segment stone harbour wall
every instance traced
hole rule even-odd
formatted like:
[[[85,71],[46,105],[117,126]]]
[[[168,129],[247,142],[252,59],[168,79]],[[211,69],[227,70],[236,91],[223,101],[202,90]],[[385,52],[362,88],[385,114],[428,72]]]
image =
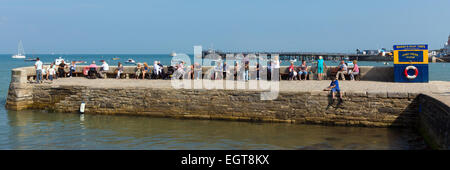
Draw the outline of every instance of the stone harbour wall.
[[[58,112],[78,112],[82,101],[86,103],[85,113],[106,114],[146,115],[151,116],[183,118],[217,119],[230,120],[260,121],[321,124],[377,127],[400,126],[409,126],[418,121],[416,94],[400,93],[377,93],[373,94],[365,92],[345,92],[343,103],[336,100],[332,101],[329,92],[322,91],[302,92],[280,92],[277,100],[260,100],[261,91],[239,90],[205,90],[128,88],[95,88],[91,87],[35,85],[24,91],[23,87],[17,88],[11,88],[7,103],[7,107],[14,110],[33,109],[46,110]]]
[[[446,150],[450,149],[450,139],[449,135],[450,129],[450,106],[442,102],[444,100],[437,100],[436,98],[437,96],[432,97],[429,95],[421,94],[418,99],[419,99],[419,115],[420,119],[419,130],[428,142],[426,143],[431,143],[435,148],[442,149],[446,149]]]

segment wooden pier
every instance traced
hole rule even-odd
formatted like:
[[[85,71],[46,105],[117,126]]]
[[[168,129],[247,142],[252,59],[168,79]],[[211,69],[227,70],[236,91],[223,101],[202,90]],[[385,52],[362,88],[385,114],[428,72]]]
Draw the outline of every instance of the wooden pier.
[[[295,60],[299,61],[304,60],[317,60],[319,56],[322,56],[324,60],[347,60],[370,61],[393,61],[393,56],[370,55],[366,54],[346,53],[337,53],[315,52],[234,52],[214,51],[208,50],[210,51],[202,51],[202,58],[209,58],[215,56],[210,54],[215,54],[221,57],[221,59],[225,59],[227,54],[232,54],[234,57],[239,56],[246,56],[250,54],[255,54],[257,57],[261,54],[265,54],[269,58],[275,55],[279,56],[280,60]]]

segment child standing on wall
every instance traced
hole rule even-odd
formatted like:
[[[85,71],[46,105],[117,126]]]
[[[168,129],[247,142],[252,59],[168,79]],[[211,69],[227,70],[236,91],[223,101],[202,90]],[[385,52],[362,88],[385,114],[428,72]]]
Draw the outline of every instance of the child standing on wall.
[[[332,77],[332,81],[328,87],[323,90],[326,91],[331,91],[332,97],[333,99],[337,98],[335,96],[335,92],[339,93],[339,97],[342,101],[342,95],[339,87],[339,83],[337,79],[335,78],[337,77]]]

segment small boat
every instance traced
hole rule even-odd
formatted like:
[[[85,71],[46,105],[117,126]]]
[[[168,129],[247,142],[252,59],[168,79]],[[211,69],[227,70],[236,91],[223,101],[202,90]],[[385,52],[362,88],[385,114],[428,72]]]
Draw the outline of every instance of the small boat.
[[[136,63],[135,60],[131,59],[129,59],[124,63],[135,64]]]
[[[88,63],[85,61],[74,61],[76,64],[81,63]]]
[[[32,58],[30,59],[25,59],[25,61],[37,61],[37,58]]]
[[[177,56],[178,55],[174,52],[173,52],[169,55],[173,57]]]
[[[64,59],[61,57],[57,58],[59,59],[55,59],[55,65],[58,65],[63,61],[66,63]]]
[[[24,50],[22,43],[22,42],[20,39],[18,46],[18,52],[17,54],[12,56],[12,58],[20,59],[22,58],[26,58]]]
[[[119,60],[121,58],[112,58],[112,60]]]

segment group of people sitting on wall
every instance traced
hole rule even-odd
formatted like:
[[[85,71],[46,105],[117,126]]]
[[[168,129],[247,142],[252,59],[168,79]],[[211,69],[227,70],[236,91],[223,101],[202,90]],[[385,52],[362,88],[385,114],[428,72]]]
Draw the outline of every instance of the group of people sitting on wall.
[[[339,64],[334,71],[336,72],[335,78],[337,79],[342,78],[342,80],[345,80],[347,74],[350,78],[350,80],[355,80],[355,76],[359,75],[359,68],[357,64],[357,60],[353,60],[353,67],[352,69],[348,69],[348,64],[343,60],[341,60]],[[308,66],[305,60],[302,60],[301,64],[297,68],[294,64],[292,61],[289,67],[288,66],[289,80],[306,80],[309,72],[311,72],[311,70],[308,71]],[[321,56],[320,56],[318,61],[317,59],[317,68],[318,80],[322,80],[324,75],[324,71],[327,67]]]
[[[48,67],[43,65],[42,61],[38,58],[37,58],[35,63],[36,77],[36,82],[41,84],[44,80],[48,80],[53,81],[53,79],[69,77],[72,77],[76,67],[76,62],[72,62],[71,66],[67,64],[62,59],[61,63],[57,64],[53,61]]]
[[[147,63],[145,61],[143,64],[139,63],[137,65],[134,69],[134,78],[137,79],[143,79],[147,78],[154,79],[166,79],[166,74],[164,70],[164,66],[159,62],[161,61],[155,61],[153,66],[153,70],[149,70],[151,69]],[[101,66],[97,66],[94,61],[87,67],[83,68],[83,73],[86,77],[91,79],[100,78],[107,78],[107,74],[110,70],[109,66],[107,62],[103,60]],[[120,61],[114,71],[115,79],[119,79],[123,78],[124,72],[124,67],[123,65]]]
[[[139,63],[137,65],[134,69],[134,79],[170,79],[168,78],[182,79],[186,78],[193,79],[203,79],[205,78],[215,80],[227,79],[232,80],[243,80],[247,81],[251,79],[260,80],[261,78],[261,69],[259,61],[256,63],[256,67],[251,75],[250,72],[250,60],[244,60],[237,62],[235,62],[234,67],[230,69],[226,62],[217,61],[215,66],[210,70],[209,74],[203,72],[201,65],[197,62],[187,67],[186,68],[184,60],[173,66],[168,66],[166,72],[160,61],[154,61],[152,70],[149,65],[145,62],[143,64]],[[76,69],[76,62],[72,62],[72,64],[68,65],[62,61],[57,67],[55,63],[53,63],[47,68],[43,66],[42,62],[37,58],[35,65],[36,69],[37,81],[41,83],[43,79],[52,80],[56,78],[68,77],[72,77]],[[307,80],[312,71],[305,60],[303,60],[299,66],[295,66],[293,61],[287,69],[288,80]],[[89,66],[83,68],[83,74],[88,78],[106,78],[109,71],[109,66],[107,62],[102,60],[102,66],[97,66],[94,60]],[[353,62],[353,68],[349,69],[344,60],[342,60],[335,70],[336,74],[335,78],[337,79],[342,78],[344,81],[347,74],[351,80],[354,80],[356,75],[359,75],[359,68],[355,59]],[[281,62],[276,55],[273,60],[267,62],[266,72],[267,80],[271,80],[272,71],[279,71]],[[322,80],[324,75],[324,71],[327,67],[321,55],[317,61],[317,69],[316,71],[318,80]],[[123,64],[119,62],[117,67],[114,71],[115,78],[118,79],[123,78],[124,68]]]

